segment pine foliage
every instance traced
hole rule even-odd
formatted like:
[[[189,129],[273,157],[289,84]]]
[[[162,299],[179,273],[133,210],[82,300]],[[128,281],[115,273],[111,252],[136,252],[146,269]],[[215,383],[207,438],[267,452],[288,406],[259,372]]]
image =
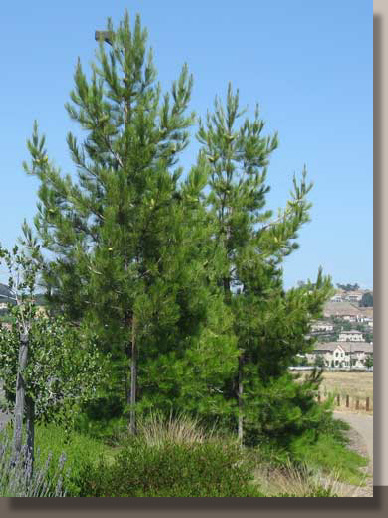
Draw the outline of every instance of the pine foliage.
[[[196,118],[188,110],[194,80],[185,65],[169,91],[162,94],[151,52],[147,50],[147,33],[137,16],[131,30],[128,13],[116,31],[108,19],[109,45],[102,37],[89,79],[79,60],[74,73],[75,86],[65,107],[71,119],[79,125],[84,140],[69,132],[67,142],[78,175],[64,175],[47,154],[44,136],[40,136],[36,122],[28,145],[32,164],[24,164],[26,172],[40,178],[38,211],[34,222],[41,245],[52,254],[42,264],[44,281],[52,311],[61,311],[71,322],[79,322],[98,338],[100,351],[112,354],[112,376],[109,390],[131,402],[132,411],[135,379],[137,412],[155,408],[168,412],[188,411],[215,419],[225,419],[243,434],[243,422],[248,433],[269,434],[301,431],[319,419],[312,395],[320,380],[314,375],[302,385],[295,382],[287,371],[296,354],[309,351],[313,344],[307,337],[311,321],[320,316],[323,304],[331,292],[331,281],[319,269],[316,281],[285,291],[282,279],[284,258],[297,248],[298,231],[309,221],[310,203],[307,198],[311,188],[305,167],[299,180],[294,176],[289,200],[276,216],[266,206],[268,168],[271,156],[278,146],[277,134],[264,135],[258,107],[250,119],[240,107],[239,94],[229,85],[225,105],[216,97],[213,113],[198,125],[197,138],[201,145],[196,162],[184,178],[178,163],[180,154],[189,144],[189,131]]]

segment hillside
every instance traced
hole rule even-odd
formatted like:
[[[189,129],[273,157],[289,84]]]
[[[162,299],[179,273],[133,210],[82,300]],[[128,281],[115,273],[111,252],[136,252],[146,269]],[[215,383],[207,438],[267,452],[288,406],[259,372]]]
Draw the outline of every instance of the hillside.
[[[356,304],[347,301],[337,302],[328,301],[324,307],[324,317],[349,315],[355,316],[362,315],[373,318],[373,307],[360,307]]]

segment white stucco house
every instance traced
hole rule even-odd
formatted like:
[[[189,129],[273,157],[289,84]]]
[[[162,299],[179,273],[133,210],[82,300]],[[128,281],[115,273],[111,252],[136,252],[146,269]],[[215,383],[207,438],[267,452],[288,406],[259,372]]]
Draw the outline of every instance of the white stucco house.
[[[358,321],[358,317],[355,315],[344,315],[340,317],[342,318],[341,319],[347,322],[354,323],[356,323]]]
[[[313,352],[305,355],[309,364],[313,365],[316,363],[317,357],[322,357],[325,367],[336,368],[363,368],[365,362],[368,357],[373,357],[373,345],[365,342],[360,343],[344,342],[328,342],[330,343],[317,344]]]
[[[363,294],[363,293],[364,292],[356,290],[358,291],[350,291],[346,293],[343,297],[343,300],[347,300],[350,302],[355,302],[357,303],[361,301]]]
[[[361,331],[356,330],[352,330],[348,331],[340,331],[338,341],[341,342],[364,342],[364,338]]]
[[[336,293],[338,294],[336,294],[329,299],[332,302],[341,302],[343,299],[342,294]]]
[[[328,323],[324,322],[316,322],[311,324],[311,332],[332,332],[334,328],[333,324]]]

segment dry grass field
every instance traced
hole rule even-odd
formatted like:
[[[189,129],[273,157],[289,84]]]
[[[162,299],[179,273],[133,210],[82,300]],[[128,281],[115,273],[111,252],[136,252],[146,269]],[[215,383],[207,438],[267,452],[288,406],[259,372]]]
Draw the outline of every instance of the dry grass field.
[[[357,400],[359,401],[357,410],[366,411],[366,398],[369,397],[369,410],[373,413],[373,372],[345,372],[325,371],[323,374],[323,380],[321,384],[320,391],[321,400],[325,399],[331,394],[340,396],[339,406],[336,399],[335,404],[338,410],[356,410]],[[349,407],[346,407],[346,396],[349,396]]]

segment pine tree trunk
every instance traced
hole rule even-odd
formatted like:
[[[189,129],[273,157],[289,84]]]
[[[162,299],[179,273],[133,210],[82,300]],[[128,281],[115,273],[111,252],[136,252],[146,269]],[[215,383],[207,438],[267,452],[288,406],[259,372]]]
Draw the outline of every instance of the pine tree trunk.
[[[239,360],[238,386],[238,438],[241,444],[243,443],[243,355],[240,355]]]
[[[16,384],[16,396],[14,414],[14,423],[13,446],[13,461],[15,462],[21,452],[22,446],[22,440],[23,422],[25,402],[25,382],[23,377],[23,373],[27,365],[29,340],[28,333],[22,333],[20,337],[19,355],[18,364],[18,370]]]
[[[34,465],[34,436],[35,414],[35,403],[33,399],[27,396],[26,401],[26,405],[27,423],[26,427],[27,431],[27,463],[29,470],[29,477],[31,477],[33,473]]]
[[[136,336],[136,325],[135,318],[136,317],[132,316],[132,321],[131,344],[131,356],[130,379],[130,421],[129,426],[130,432],[133,436],[136,432],[135,404],[136,402],[136,388],[137,366],[137,359]]]

